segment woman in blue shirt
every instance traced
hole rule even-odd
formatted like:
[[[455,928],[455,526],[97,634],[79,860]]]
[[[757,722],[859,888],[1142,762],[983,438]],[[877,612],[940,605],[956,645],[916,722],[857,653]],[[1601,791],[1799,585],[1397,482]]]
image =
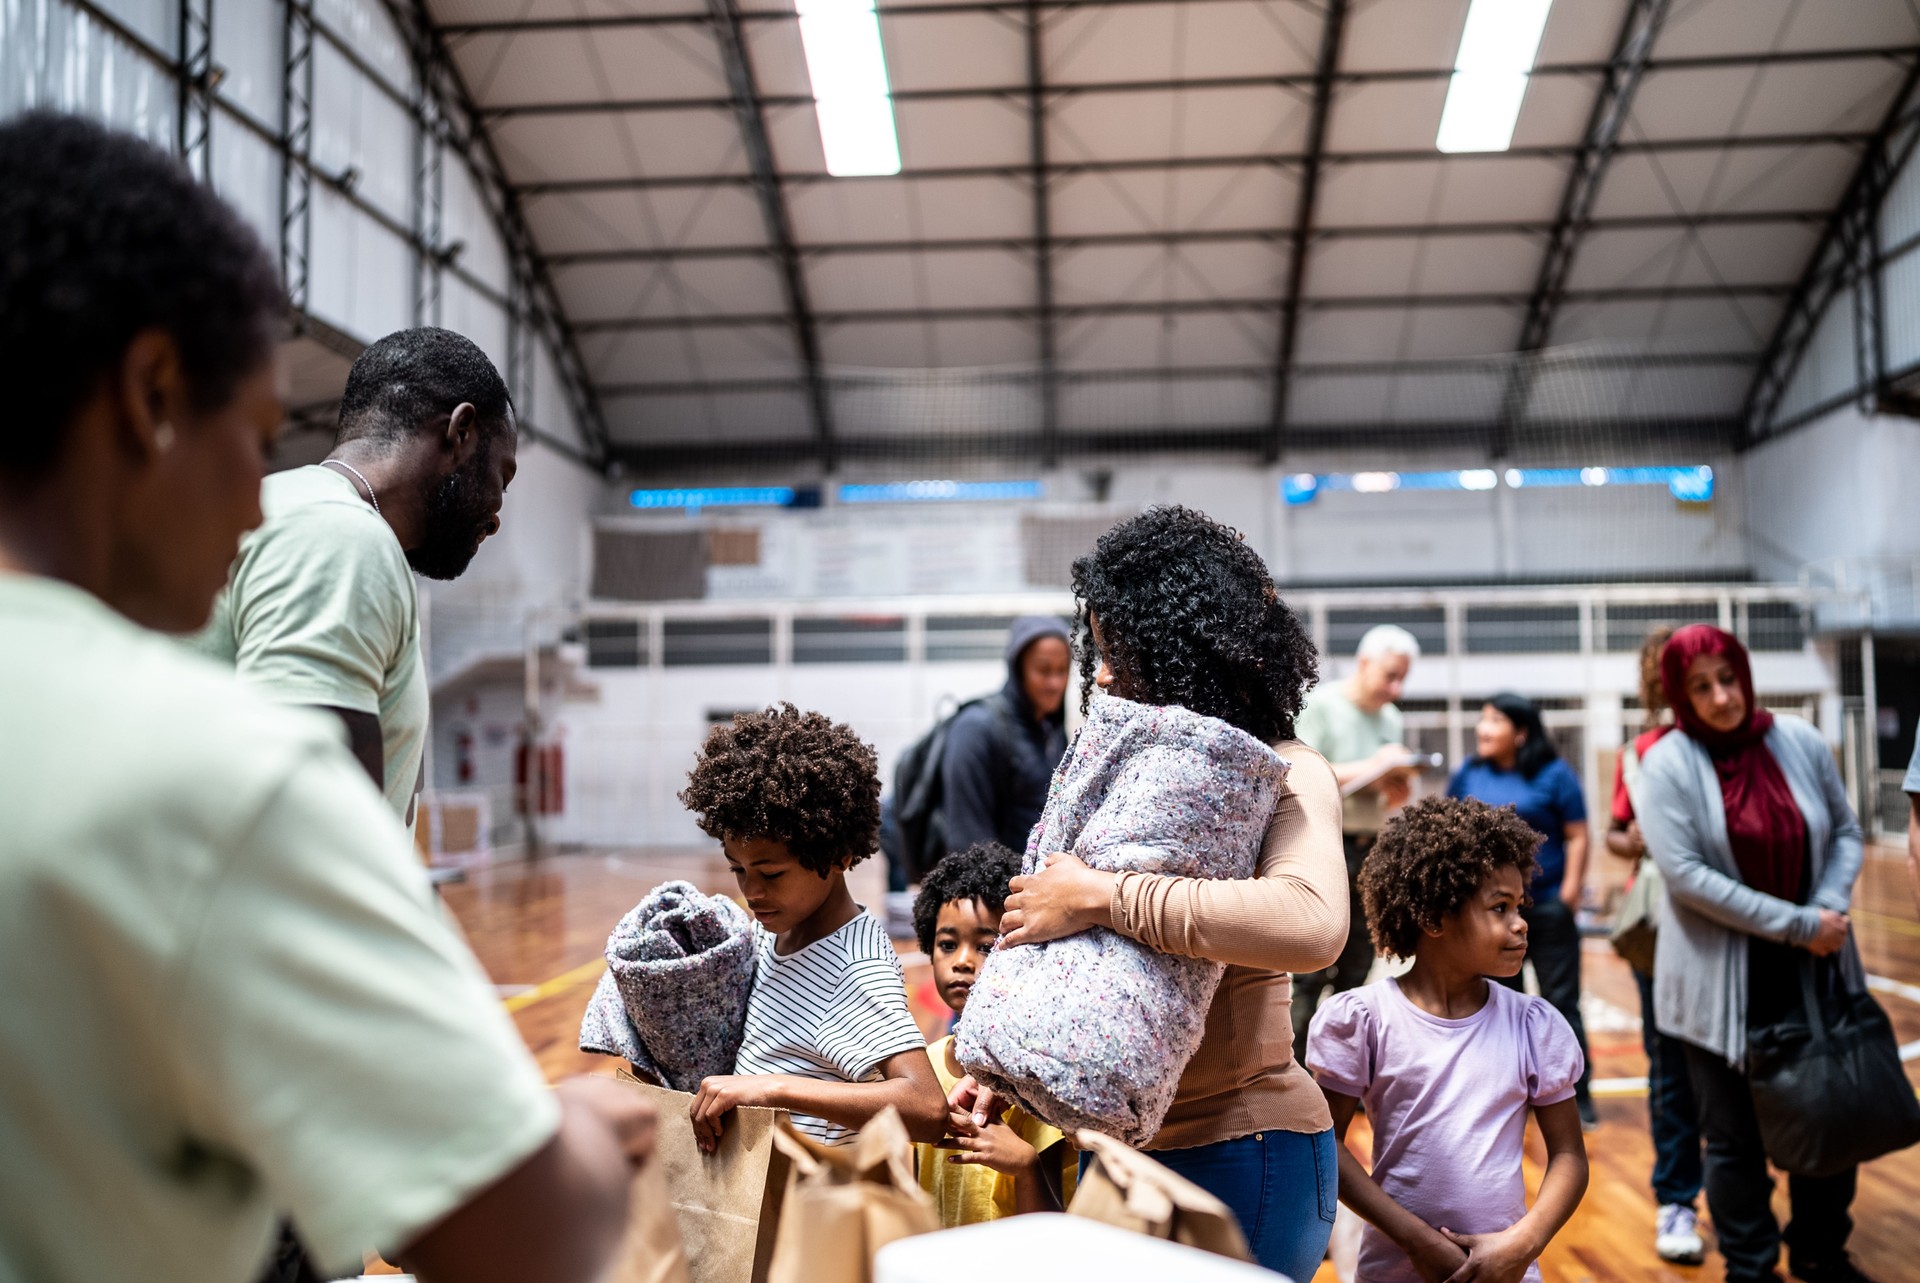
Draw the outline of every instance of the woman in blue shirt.
[[[1578,777],[1557,751],[1543,724],[1537,706],[1520,695],[1503,692],[1484,704],[1476,730],[1476,754],[1454,774],[1448,789],[1449,797],[1473,798],[1493,806],[1510,806],[1544,838],[1530,892],[1531,903],[1522,911],[1529,928],[1528,960],[1533,964],[1541,993],[1571,1024],[1585,1057],[1588,1045],[1580,1011],[1580,938],[1575,915],[1584,881],[1589,840],[1585,801]],[[1590,1095],[1590,1064],[1576,1085],[1576,1102],[1583,1125],[1590,1131],[1598,1122]],[[1520,976],[1502,982],[1518,989]]]

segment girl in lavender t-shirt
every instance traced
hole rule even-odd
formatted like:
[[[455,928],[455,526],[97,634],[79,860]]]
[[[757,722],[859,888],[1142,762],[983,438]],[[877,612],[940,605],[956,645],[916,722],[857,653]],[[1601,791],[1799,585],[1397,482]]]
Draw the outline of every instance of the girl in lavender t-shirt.
[[[1540,836],[1509,808],[1494,809],[1476,801],[1435,798],[1411,806],[1383,829],[1358,878],[1373,939],[1383,953],[1415,960],[1407,974],[1335,996],[1320,1007],[1309,1029],[1307,1061],[1328,1100],[1340,1140],[1340,1199],[1369,1223],[1359,1257],[1359,1283],[1540,1282],[1537,1257],[1577,1208],[1589,1173],[1573,1091],[1584,1061],[1571,1027],[1547,1002],[1487,982],[1518,973],[1526,956],[1527,927],[1520,913]],[[1536,1204],[1528,1209],[1522,1170],[1523,1138],[1528,1108],[1535,1110],[1548,1151],[1547,1169]],[[1373,1127],[1373,1162],[1370,1174],[1344,1145],[1347,1129],[1361,1100]]]

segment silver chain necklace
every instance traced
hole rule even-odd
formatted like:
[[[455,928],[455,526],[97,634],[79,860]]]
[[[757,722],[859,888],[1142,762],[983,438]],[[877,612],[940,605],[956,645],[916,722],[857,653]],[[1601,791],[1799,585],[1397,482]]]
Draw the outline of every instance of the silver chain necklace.
[[[323,464],[330,464],[346,470],[366,488],[367,497],[376,514],[383,517],[374,488],[368,480],[356,469],[351,465],[341,460],[333,459],[322,460]]]

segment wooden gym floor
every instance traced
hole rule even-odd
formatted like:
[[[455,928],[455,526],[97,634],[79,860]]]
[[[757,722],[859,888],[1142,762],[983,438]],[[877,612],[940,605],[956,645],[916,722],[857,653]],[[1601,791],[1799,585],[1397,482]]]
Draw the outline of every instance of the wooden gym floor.
[[[558,856],[488,868],[445,890],[445,897],[549,1078],[584,1072],[612,1072],[614,1062],[578,1051],[575,1038],[585,1002],[603,967],[602,950],[611,925],[650,888],[669,878],[685,878],[706,890],[729,893],[734,888],[716,851],[636,851]],[[1588,941],[1584,977],[1601,1127],[1587,1138],[1593,1180],[1581,1210],[1542,1260],[1545,1283],[1721,1283],[1721,1263],[1711,1251],[1705,1266],[1689,1268],[1666,1265],[1652,1253],[1654,1206],[1648,1180],[1653,1155],[1646,1119],[1636,988],[1628,971],[1602,941]],[[1901,1040],[1914,1055],[1908,1075],[1920,1085],[1920,923],[1906,885],[1902,852],[1872,847],[1855,901],[1855,924],[1866,965]],[[1920,1148],[1873,1163],[1862,1172],[1852,1243],[1856,1262],[1879,1283],[1920,1277]],[[907,985],[916,1016],[931,1037],[944,1027],[945,1009],[931,991],[928,964],[909,958]],[[865,904],[880,907],[877,860],[856,870],[856,890]],[[1529,1178],[1538,1180],[1539,1136],[1529,1131]],[[1333,1283],[1333,1271],[1324,1266],[1315,1283]],[[1776,1204],[1786,1214],[1784,1180]]]

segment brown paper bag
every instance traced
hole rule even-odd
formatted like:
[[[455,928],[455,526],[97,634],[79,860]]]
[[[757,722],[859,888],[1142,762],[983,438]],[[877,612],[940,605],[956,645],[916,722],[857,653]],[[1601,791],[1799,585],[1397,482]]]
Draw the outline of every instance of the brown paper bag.
[[[1231,1210],[1217,1197],[1149,1157],[1104,1134],[1082,1129],[1074,1138],[1079,1147],[1094,1154],[1094,1161],[1081,1179],[1068,1213],[1244,1261],[1252,1260],[1244,1235]]]
[[[687,1258],[677,1216],[669,1195],[664,1166],[656,1152],[631,1182],[628,1229],[604,1283],[691,1283]]]
[[[793,1176],[782,1210],[769,1283],[871,1283],[873,1254],[892,1241],[941,1229],[938,1212],[915,1178],[911,1141],[897,1112],[890,1106],[874,1118],[848,1147],[826,1147],[798,1133],[784,1118],[775,1130],[774,1142],[792,1160]]]
[[[674,1283],[676,1276],[653,1264],[664,1252],[664,1234],[657,1223],[659,1205],[670,1204],[685,1258],[679,1278],[690,1283],[767,1283],[790,1164],[787,1155],[776,1148],[773,1137],[783,1111],[740,1107],[729,1116],[717,1152],[709,1156],[698,1151],[688,1110],[693,1096],[644,1083],[623,1070],[617,1079],[651,1100],[658,1113],[655,1149],[648,1168],[658,1173],[658,1202],[650,1209],[642,1204],[645,1171],[635,1183],[634,1221],[626,1242],[634,1248],[631,1269],[611,1276],[618,1283]]]

